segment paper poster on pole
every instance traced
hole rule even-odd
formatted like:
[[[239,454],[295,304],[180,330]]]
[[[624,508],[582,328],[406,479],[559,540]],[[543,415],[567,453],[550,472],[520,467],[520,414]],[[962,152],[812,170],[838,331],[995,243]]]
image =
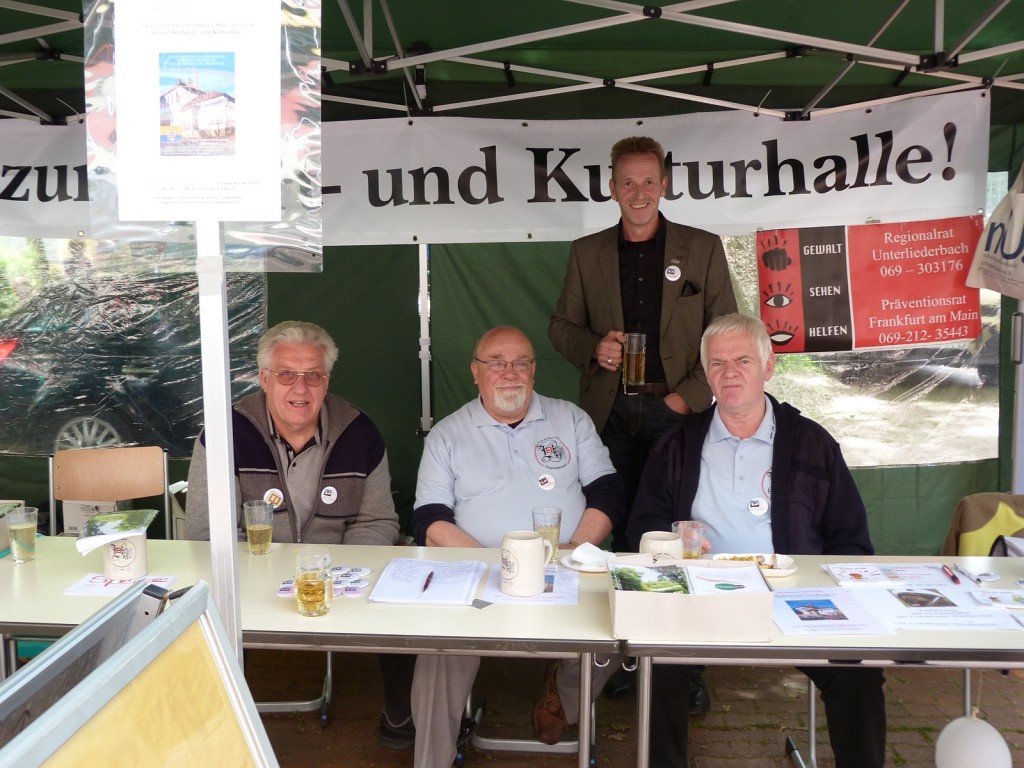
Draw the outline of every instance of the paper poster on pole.
[[[965,280],[982,225],[981,216],[914,222],[775,230],[759,233],[757,243],[760,315],[766,324],[776,353],[820,352],[971,341],[982,332],[979,291],[966,286]]]
[[[281,204],[280,179],[280,4],[269,0],[222,0],[216,3],[182,0],[118,0],[114,22],[117,84],[116,139],[118,186],[118,216],[122,221],[215,219],[229,221],[278,221]]]

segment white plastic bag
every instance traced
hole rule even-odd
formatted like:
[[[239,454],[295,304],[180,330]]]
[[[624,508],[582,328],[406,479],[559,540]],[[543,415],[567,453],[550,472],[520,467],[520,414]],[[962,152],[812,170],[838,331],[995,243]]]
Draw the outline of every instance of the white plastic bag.
[[[1013,185],[993,212],[980,237],[966,282],[968,287],[987,288],[1018,299],[1024,299],[1024,166]]]

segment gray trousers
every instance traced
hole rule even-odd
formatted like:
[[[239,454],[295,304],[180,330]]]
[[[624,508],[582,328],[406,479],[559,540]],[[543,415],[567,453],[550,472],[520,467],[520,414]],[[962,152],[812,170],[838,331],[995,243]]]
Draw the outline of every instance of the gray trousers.
[[[456,742],[467,703],[480,663],[480,658],[475,656],[443,655],[421,655],[417,658],[412,687],[411,705],[416,734],[414,757],[414,768],[450,768],[456,757]],[[568,723],[576,723],[579,718],[579,685],[580,663],[577,659],[560,660],[556,681],[563,709]],[[594,657],[597,664],[608,662],[604,667],[596,666],[592,669],[592,701],[596,698],[621,662],[621,656]]]

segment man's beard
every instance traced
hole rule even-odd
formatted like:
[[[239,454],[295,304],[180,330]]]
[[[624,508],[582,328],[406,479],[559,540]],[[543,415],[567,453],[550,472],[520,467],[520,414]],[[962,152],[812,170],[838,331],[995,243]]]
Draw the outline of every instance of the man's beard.
[[[520,410],[524,407],[526,400],[526,388],[523,384],[515,388],[503,387],[496,386],[494,388],[494,400],[496,408],[502,411],[512,413]]]

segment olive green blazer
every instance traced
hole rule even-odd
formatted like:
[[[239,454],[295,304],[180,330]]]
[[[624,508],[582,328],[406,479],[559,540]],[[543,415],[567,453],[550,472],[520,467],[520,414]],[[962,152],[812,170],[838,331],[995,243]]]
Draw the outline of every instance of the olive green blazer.
[[[711,394],[699,357],[700,337],[713,317],[738,311],[721,238],[704,230],[666,222],[664,268],[677,267],[681,274],[677,280],[668,280],[663,269],[660,338],[661,360],[670,389],[680,394],[694,411],[705,410],[711,404]],[[562,291],[549,324],[548,334],[554,348],[581,371],[579,404],[591,417],[600,433],[608,417],[621,377],[619,373],[600,368],[592,356],[596,345],[610,330],[624,330],[619,271],[618,226],[573,241]]]

